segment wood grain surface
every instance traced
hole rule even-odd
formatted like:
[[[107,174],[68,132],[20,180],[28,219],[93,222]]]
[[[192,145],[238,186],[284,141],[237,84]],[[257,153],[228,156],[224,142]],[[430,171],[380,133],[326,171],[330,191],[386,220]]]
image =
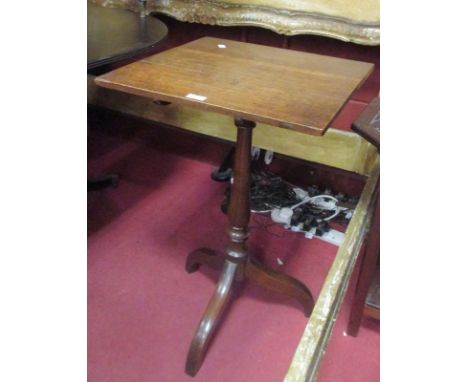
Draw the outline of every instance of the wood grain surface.
[[[189,105],[231,115],[235,117],[261,122],[314,135],[322,135],[333,118],[340,110],[351,95],[364,81],[372,71],[374,64],[234,41],[205,37],[149,57],[96,78],[96,85],[154,99]]]

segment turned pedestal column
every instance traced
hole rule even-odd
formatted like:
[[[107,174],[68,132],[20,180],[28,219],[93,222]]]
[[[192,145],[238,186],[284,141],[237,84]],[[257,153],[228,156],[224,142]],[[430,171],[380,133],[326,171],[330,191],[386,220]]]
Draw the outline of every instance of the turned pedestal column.
[[[196,250],[189,255],[186,262],[186,270],[190,273],[196,271],[201,264],[222,271],[216,290],[207,307],[190,346],[185,369],[187,374],[194,376],[200,368],[210,340],[232,293],[235,281],[239,282],[247,278],[270,290],[285,294],[295,299],[302,305],[305,315],[309,317],[314,304],[312,296],[306,286],[294,278],[267,268],[248,255],[246,243],[248,236],[248,227],[250,215],[250,156],[252,141],[252,131],[255,126],[254,122],[242,119],[235,119],[235,124],[237,128],[237,137],[233,173],[233,178],[228,209],[229,227],[227,231],[230,241],[227,246],[224,254],[218,254],[209,248],[203,248]]]

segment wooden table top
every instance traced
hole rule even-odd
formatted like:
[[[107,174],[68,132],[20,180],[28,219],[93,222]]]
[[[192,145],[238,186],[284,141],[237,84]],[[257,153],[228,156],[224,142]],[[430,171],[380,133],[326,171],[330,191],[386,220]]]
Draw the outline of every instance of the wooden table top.
[[[141,17],[138,13],[121,9],[106,8],[92,3],[88,1],[87,6],[87,69],[89,70],[127,59],[146,52],[154,48],[165,40],[168,33],[168,29],[164,23],[153,16]]]
[[[314,135],[322,135],[332,120],[356,89],[360,86],[373,70],[373,64],[350,60],[216,38],[204,37],[181,46],[159,53],[96,78],[96,84],[105,87],[144,97],[197,107],[238,117]]]

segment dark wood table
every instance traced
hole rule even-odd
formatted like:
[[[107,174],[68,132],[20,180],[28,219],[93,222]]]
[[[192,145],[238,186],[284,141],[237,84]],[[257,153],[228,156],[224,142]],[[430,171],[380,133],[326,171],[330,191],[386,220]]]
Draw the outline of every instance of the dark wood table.
[[[87,6],[87,73],[102,73],[112,64],[117,64],[155,49],[164,41],[168,33],[166,25],[155,17],[145,16],[143,5],[140,14],[126,10],[107,8],[92,3],[88,1]],[[97,177],[88,178],[87,187],[88,192],[98,190],[111,186],[117,187],[119,180],[118,174],[105,174]]]
[[[168,30],[165,24],[156,18],[151,16],[145,16],[143,10],[140,14],[126,10],[107,8],[92,3],[88,1],[87,8],[87,69],[90,70],[106,65],[122,61],[150,51],[162,43],[168,34]]]
[[[329,124],[350,97],[355,89],[359,87],[372,71],[372,64],[233,41],[205,37],[136,62],[96,78],[96,85],[154,99],[161,104],[177,103],[231,115],[237,130],[237,139],[233,170],[233,182],[228,210],[229,226],[227,231],[230,241],[222,255],[207,248],[201,248],[189,254],[186,264],[186,271],[195,272],[201,264],[222,271],[217,288],[206,309],[191,344],[186,363],[186,372],[193,377],[200,368],[209,342],[231,294],[236,281],[251,280],[270,290],[287,295],[298,301],[307,317],[312,311],[314,300],[307,287],[299,281],[287,275],[267,268],[247,252],[248,227],[250,214],[249,202],[250,158],[253,130],[258,122],[314,135],[323,135]]]

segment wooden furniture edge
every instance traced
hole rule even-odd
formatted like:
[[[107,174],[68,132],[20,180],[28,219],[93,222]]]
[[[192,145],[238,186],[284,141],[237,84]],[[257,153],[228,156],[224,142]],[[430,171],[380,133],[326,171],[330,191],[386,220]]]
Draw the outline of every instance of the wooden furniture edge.
[[[375,308],[368,305],[365,305],[363,315],[370,317],[376,320],[380,320],[380,309]]]
[[[375,205],[375,190],[380,175],[378,162],[376,162],[368,179],[362,193],[354,214],[345,233],[345,238],[337,253],[323,285],[312,314],[309,319],[285,378],[283,382],[310,382],[316,380],[321,360],[324,354],[335,322],[349,283],[355,263],[369,228],[372,212]]]
[[[378,158],[377,150],[368,142],[355,133],[330,128],[323,136],[314,136],[259,123],[256,128],[253,139],[254,146],[281,154],[337,168],[367,176]],[[157,105],[149,99],[99,87],[94,84],[94,76],[88,74],[88,103],[155,122],[222,139],[232,142],[236,140],[236,131],[229,116],[188,107],[172,105],[164,106]]]
[[[380,185],[376,185],[376,205],[374,209],[369,232],[365,247],[360,256],[362,257],[358,274],[358,278],[354,289],[354,293],[346,331],[347,335],[355,337],[358,336],[363,316],[370,297],[370,293],[374,288],[371,287],[377,281],[376,278],[379,267],[378,261],[380,254]]]
[[[225,26],[253,26],[265,28],[284,35],[299,35],[310,34],[323,36],[364,45],[380,45],[380,23],[363,23],[350,19],[330,16],[323,13],[300,11],[291,11],[273,7],[226,3],[203,0],[192,2],[184,0],[166,0],[162,1],[149,1],[147,5],[147,13],[153,12],[165,14],[180,21]],[[139,10],[138,0],[91,0],[95,3],[105,6],[124,8],[135,11]]]
[[[353,122],[351,127],[353,131],[354,131],[379,149],[380,149],[380,129],[375,128],[376,121],[380,121],[380,98],[379,96],[373,99],[362,112],[357,119]]]

